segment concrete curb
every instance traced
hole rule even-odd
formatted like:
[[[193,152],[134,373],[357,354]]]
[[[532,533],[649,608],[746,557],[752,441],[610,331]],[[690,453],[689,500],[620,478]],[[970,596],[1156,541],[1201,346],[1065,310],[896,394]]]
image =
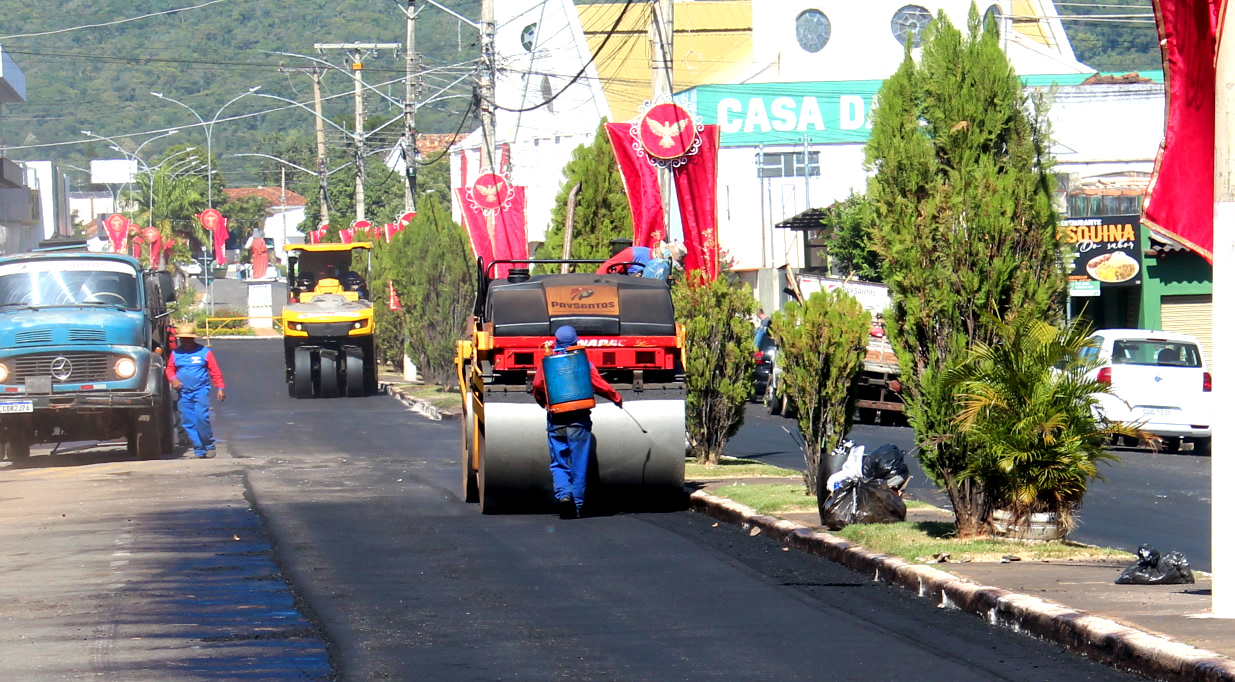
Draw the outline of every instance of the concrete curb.
[[[433,421],[441,421],[442,419],[455,420],[461,419],[460,413],[456,411],[439,409],[430,402],[412,396],[401,388],[390,384],[382,384],[382,386],[389,394],[393,395],[413,411]]]
[[[859,545],[791,521],[757,514],[753,509],[701,490],[690,494],[691,509],[725,522],[756,530],[795,549],[807,551],[879,580],[916,592],[921,597],[935,600],[941,608],[956,608],[978,616],[993,624],[1037,636],[1103,663],[1151,678],[1184,682],[1235,682],[1235,661],[1214,652],[1194,647],[1038,598],[978,584],[928,566],[913,564],[901,559],[873,552]]]

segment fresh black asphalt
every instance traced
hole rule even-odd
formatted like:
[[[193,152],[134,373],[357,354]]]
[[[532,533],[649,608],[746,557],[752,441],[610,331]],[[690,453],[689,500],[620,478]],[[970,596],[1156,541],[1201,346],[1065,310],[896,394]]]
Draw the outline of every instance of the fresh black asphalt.
[[[273,537],[282,574],[328,640],[337,676],[349,680],[567,679],[572,680],[1125,680],[1131,677],[961,613],[945,609],[830,563],[691,512],[612,516],[563,522],[552,516],[486,517],[459,499],[459,423],[426,421],[389,396],[296,402],[286,396],[279,342],[217,341],[214,347],[229,379],[228,401],[219,406],[217,423],[231,456],[249,461],[249,496]]]
[[[1118,462],[1099,465],[1099,471],[1106,481],[1096,481],[1086,495],[1079,517],[1080,525],[1070,536],[1080,542],[1134,551],[1142,543],[1152,544],[1163,553],[1173,550],[1185,552],[1194,568],[1209,571],[1211,558],[1210,458],[1193,456],[1189,453],[1155,453],[1146,449],[1118,448],[1111,451],[1120,458]],[[793,420],[767,415],[761,405],[750,404],[747,409],[745,425],[727,447],[728,454],[756,459],[787,468],[803,469],[802,453],[793,436],[797,431]],[[909,452],[914,446],[914,434],[911,428],[855,425],[850,437],[855,443],[871,448],[889,442]],[[922,472],[915,458],[908,460],[914,477],[909,487],[909,496],[947,508],[947,499]]]

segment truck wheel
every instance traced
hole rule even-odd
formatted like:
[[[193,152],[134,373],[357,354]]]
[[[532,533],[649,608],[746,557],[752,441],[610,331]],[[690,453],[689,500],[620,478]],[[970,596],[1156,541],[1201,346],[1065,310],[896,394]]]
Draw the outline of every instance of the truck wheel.
[[[149,420],[141,421],[139,416],[130,428],[127,438],[127,447],[129,455],[141,459],[155,459],[161,455],[161,432],[158,411],[145,415]]]
[[[13,463],[22,462],[28,459],[30,455],[30,445],[29,438],[23,433],[8,432],[4,434],[3,447],[3,453],[8,460]]]
[[[337,398],[339,394],[339,376],[336,351],[322,349],[319,353],[319,376],[320,398]]]
[[[358,354],[346,353],[344,361],[344,369],[346,394],[348,398],[363,397],[366,393],[366,376],[362,357]]]
[[[314,397],[312,362],[312,350],[304,347],[298,347],[294,350],[293,359],[293,374],[291,388],[292,396],[298,399],[308,399]]]
[[[159,446],[162,454],[170,454],[174,451],[176,438],[175,433],[174,418],[171,391],[168,385],[164,382],[163,391],[163,400],[157,411],[159,416],[160,438]]]

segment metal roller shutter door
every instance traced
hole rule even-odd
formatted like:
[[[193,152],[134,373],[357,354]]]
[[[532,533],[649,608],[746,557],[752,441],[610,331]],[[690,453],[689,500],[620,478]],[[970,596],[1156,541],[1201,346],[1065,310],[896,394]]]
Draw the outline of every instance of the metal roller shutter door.
[[[1186,334],[1196,337],[1200,343],[1208,366],[1213,367],[1212,320],[1212,295],[1187,295],[1185,296],[1162,296],[1161,301],[1161,310],[1162,330]]]

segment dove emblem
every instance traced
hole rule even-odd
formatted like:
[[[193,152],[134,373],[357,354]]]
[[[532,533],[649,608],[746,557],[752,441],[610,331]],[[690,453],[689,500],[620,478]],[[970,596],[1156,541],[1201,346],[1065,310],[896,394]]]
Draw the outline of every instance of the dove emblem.
[[[481,192],[482,195],[488,200],[493,201],[497,199],[497,194],[502,188],[503,182],[499,181],[491,186],[480,185],[480,184],[475,185],[475,189]]]
[[[648,126],[653,133],[660,137],[659,144],[664,148],[672,148],[675,144],[675,137],[681,133],[689,121],[685,120],[681,120],[674,122],[660,122],[648,117],[647,122]]]

